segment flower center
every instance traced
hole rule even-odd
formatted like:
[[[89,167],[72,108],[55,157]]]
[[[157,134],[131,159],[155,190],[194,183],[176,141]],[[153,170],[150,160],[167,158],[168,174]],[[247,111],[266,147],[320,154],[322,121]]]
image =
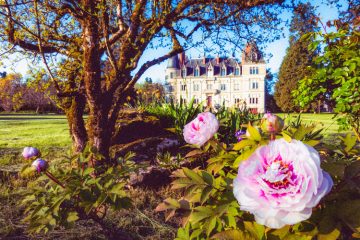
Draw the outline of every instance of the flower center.
[[[261,176],[261,178],[270,188],[275,189],[279,189],[288,187],[293,181],[291,180],[292,174],[293,176],[292,166],[288,164],[283,162],[280,156],[278,158],[269,165],[265,167],[265,171]]]

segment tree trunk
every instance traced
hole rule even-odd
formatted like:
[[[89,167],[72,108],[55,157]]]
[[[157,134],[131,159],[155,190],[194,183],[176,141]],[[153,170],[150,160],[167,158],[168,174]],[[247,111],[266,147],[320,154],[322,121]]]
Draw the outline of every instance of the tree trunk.
[[[87,13],[82,21],[83,29],[83,58],[84,80],[88,104],[90,109],[88,123],[88,136],[90,145],[96,148],[99,153],[104,157],[106,162],[110,163],[109,151],[111,140],[112,127],[108,125],[108,115],[111,103],[111,99],[105,91],[101,81],[101,64],[100,41],[100,30],[99,28],[100,24],[98,16],[98,7],[96,1],[88,0],[83,0],[83,6],[86,6]]]
[[[74,152],[78,153],[82,151],[85,147],[88,139],[84,121],[83,118],[84,109],[85,109],[86,100],[84,95],[77,95],[72,99],[71,104],[69,108],[65,110],[69,126],[70,132],[71,138],[72,136],[73,148]]]

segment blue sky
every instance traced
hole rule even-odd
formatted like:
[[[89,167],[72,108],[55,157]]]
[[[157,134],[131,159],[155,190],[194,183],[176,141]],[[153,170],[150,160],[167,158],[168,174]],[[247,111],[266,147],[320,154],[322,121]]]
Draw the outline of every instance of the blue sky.
[[[267,67],[271,69],[274,73],[278,72],[280,66],[285,53],[288,46],[288,29],[284,30],[285,37],[268,44],[264,51],[266,55],[272,55],[272,57],[264,59],[267,61]],[[322,21],[325,22],[329,20],[334,19],[338,16],[338,10],[333,6],[329,6],[321,2],[321,0],[317,0],[315,1],[311,1],[312,5],[318,6],[317,11]],[[4,65],[0,67],[0,71],[15,72],[21,73],[24,77],[29,68],[28,65],[31,64],[31,59],[24,59],[18,62],[14,62],[4,61]],[[164,82],[165,75],[166,61],[162,63],[154,66],[147,70],[143,75],[140,80],[141,83],[146,77],[150,77],[156,82]],[[158,49],[156,50],[150,49],[146,50],[143,56],[140,61],[139,65],[147,61],[151,60],[164,54],[169,50],[165,49]],[[193,48],[186,52],[187,55],[195,58],[203,54],[201,50]],[[291,13],[283,13],[282,16],[286,19],[291,19]],[[237,59],[241,56],[236,55]]]

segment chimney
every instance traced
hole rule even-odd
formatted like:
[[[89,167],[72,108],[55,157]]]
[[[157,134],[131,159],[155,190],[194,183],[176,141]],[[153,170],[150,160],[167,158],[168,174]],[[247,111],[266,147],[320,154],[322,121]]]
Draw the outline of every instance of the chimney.
[[[216,64],[219,64],[220,62],[220,58],[218,54],[216,57]]]
[[[205,66],[206,62],[206,58],[204,54],[202,61],[202,65],[203,63]]]
[[[180,66],[182,67],[185,62],[185,52],[184,51],[182,52],[178,55]]]

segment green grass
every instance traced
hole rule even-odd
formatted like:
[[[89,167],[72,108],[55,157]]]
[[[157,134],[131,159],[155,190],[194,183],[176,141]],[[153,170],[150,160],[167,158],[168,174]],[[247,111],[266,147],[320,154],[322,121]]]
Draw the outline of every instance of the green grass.
[[[71,139],[69,134],[69,130],[66,118],[64,115],[40,115],[18,114],[0,114],[0,165],[9,164],[13,164],[22,160],[20,155],[23,148],[27,146],[31,146],[39,148],[42,152],[44,157],[54,156],[58,155],[59,150],[64,154],[64,150],[69,148],[71,144]]]
[[[16,115],[12,114],[10,115],[0,115],[0,148],[22,148],[26,146],[32,146],[41,148],[44,147],[63,147],[68,146],[71,142],[68,125],[65,116],[61,115]]]
[[[311,113],[304,113],[300,115],[303,122],[303,123],[310,124],[316,124],[316,129],[320,129],[321,128],[323,129],[323,133],[325,137],[329,135],[342,133],[349,132],[351,131],[343,131],[339,132],[339,125],[338,125],[334,114],[328,113],[315,114]],[[285,120],[285,122],[289,121],[290,119],[295,120],[299,114],[295,113],[290,114],[282,113],[278,113],[280,114],[276,114]]]

